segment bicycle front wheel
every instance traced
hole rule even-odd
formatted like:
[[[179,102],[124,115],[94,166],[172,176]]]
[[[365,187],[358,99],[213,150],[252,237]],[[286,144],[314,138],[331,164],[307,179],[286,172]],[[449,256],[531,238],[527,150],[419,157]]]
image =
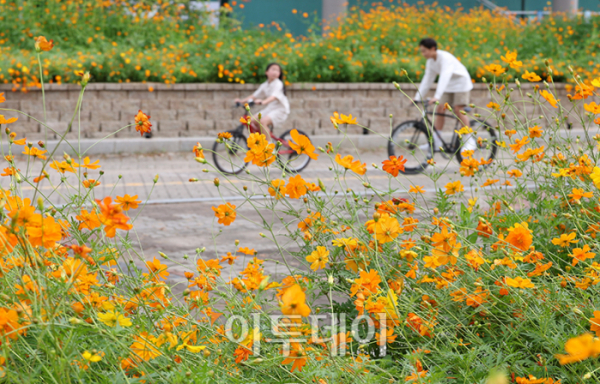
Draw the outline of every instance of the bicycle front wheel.
[[[213,160],[216,167],[222,172],[228,174],[237,174],[243,171],[247,167],[248,163],[245,162],[244,159],[248,150],[247,139],[238,127],[238,129],[233,131],[228,131],[233,136],[229,139],[215,142],[213,146]]]
[[[278,162],[285,171],[292,173],[298,173],[307,167],[311,159],[309,156],[304,153],[300,155],[287,144],[291,139],[291,130],[288,130],[280,137],[284,142],[278,150],[277,159]],[[298,133],[307,137],[311,138],[304,132],[298,129]]]
[[[417,174],[423,172],[428,165],[427,161],[433,157],[433,149],[430,143],[428,133],[419,121],[407,121],[400,124],[393,130],[388,146],[388,155],[398,157],[402,156],[406,160],[404,174]]]
[[[481,166],[485,168],[489,166],[495,157],[497,152],[498,147],[496,143],[497,139],[497,135],[495,130],[485,122],[476,120],[472,120],[470,123],[470,127],[473,131],[471,137],[475,140],[476,144],[474,148],[473,158],[477,160],[485,159],[485,163]],[[457,151],[456,156],[459,163],[465,158],[461,155],[463,150],[471,148],[466,144]],[[463,142],[470,139],[463,136]],[[458,147],[461,143],[457,143]]]

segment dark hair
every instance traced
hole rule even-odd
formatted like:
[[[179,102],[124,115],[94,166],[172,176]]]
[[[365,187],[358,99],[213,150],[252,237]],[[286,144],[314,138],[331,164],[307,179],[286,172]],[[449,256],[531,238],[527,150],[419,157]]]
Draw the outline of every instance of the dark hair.
[[[278,63],[274,62],[268,64],[265,70],[266,73],[273,65],[277,65],[280,69],[280,73],[279,78],[283,84],[283,90],[284,96],[286,93],[285,84],[283,70],[282,66]]]
[[[437,42],[432,38],[424,38],[419,42],[419,46],[422,46],[428,49],[435,48],[437,51]]]

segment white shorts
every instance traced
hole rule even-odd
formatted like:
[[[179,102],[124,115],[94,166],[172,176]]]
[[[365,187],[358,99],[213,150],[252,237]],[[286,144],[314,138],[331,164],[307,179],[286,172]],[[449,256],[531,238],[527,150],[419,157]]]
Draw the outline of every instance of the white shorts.
[[[269,108],[264,109],[266,110],[261,111],[262,116],[267,116],[272,120],[273,124],[273,128],[277,127],[278,129],[287,119],[289,114],[284,111],[286,110],[281,109],[277,109],[269,110]]]

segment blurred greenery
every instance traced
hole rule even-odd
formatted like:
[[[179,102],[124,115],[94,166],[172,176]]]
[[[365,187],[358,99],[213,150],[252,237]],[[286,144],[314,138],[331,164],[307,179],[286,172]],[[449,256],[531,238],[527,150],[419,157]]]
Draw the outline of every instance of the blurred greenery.
[[[480,9],[466,11],[430,6],[410,6],[401,4],[375,7],[368,11],[352,8],[344,22],[333,28],[321,28],[314,19],[307,36],[294,36],[275,23],[245,30],[235,17],[221,17],[219,29],[213,26],[207,13],[191,9],[187,2],[174,4],[160,0],[146,0],[133,5],[121,0],[90,1],[86,0],[51,0],[43,4],[38,2],[16,1],[0,3],[0,82],[13,83],[16,88],[39,85],[39,81],[33,37],[42,35],[55,41],[55,48],[43,54],[45,75],[53,82],[77,82],[76,70],[89,70],[95,82],[161,82],[165,83],[208,82],[262,82],[265,65],[274,60],[283,64],[288,82],[376,82],[403,81],[402,70],[414,79],[421,77],[425,62],[418,52],[418,40],[429,35],[439,40],[440,48],[452,52],[464,63],[477,82],[485,75],[484,65],[503,62],[499,58],[509,50],[517,50],[524,69],[546,76],[544,62],[549,59],[555,81],[564,81],[569,62],[584,79],[597,76],[600,63],[596,53],[599,47],[600,17],[570,19],[559,17],[529,23]],[[510,69],[508,77],[520,76],[520,72]],[[222,14],[235,14],[231,8],[223,8]]]

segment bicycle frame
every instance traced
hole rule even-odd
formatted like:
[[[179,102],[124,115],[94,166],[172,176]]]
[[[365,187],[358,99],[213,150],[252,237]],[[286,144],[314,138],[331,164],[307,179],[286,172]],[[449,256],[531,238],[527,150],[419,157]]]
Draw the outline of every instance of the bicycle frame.
[[[450,114],[440,113],[442,114],[437,114],[433,111],[428,110],[429,105],[425,103],[424,107],[421,111],[421,121],[425,126],[426,129],[431,132],[433,131],[438,137],[442,143],[445,152],[450,153],[454,152],[458,148],[453,148],[452,144],[457,142],[457,136],[456,129],[461,121],[455,116]],[[435,127],[433,122],[429,118],[429,116],[436,116],[447,117],[456,120],[455,127],[452,138],[449,144],[442,138],[439,131]]]

